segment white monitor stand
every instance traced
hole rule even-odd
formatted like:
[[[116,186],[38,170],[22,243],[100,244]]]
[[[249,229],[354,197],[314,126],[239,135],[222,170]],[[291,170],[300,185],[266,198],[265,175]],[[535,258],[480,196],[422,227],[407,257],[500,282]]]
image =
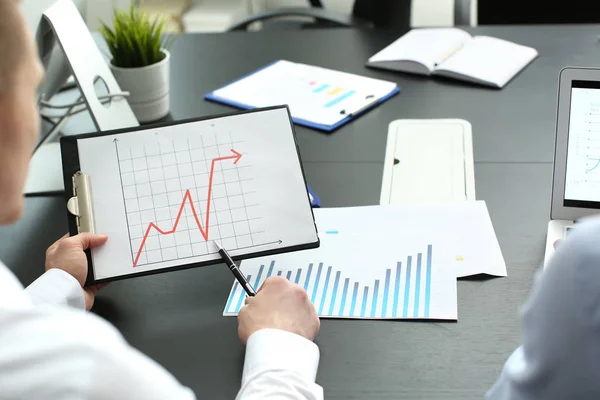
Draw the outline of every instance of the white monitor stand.
[[[45,48],[52,49],[57,40],[67,60],[72,73],[97,130],[102,131],[139,126],[139,123],[125,98],[115,98],[106,104],[102,104],[96,93],[94,84],[99,78],[104,82],[109,93],[117,93],[121,90],[84,21],[71,0],[59,0],[44,12],[38,28],[37,39],[41,54],[45,54]],[[61,154],[58,138],[54,135],[47,138],[35,153],[30,164],[29,173],[24,194],[36,194],[60,192],[64,191]]]

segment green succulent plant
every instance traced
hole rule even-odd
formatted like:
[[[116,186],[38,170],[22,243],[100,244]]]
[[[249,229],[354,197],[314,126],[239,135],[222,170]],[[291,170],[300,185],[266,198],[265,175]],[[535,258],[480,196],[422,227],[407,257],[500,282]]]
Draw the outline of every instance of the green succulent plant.
[[[152,21],[149,15],[138,8],[132,0],[129,10],[114,9],[113,20],[113,29],[109,28],[104,22],[100,21],[101,25],[100,31],[106,42],[112,57],[111,63],[116,67],[127,68],[143,67],[157,63],[164,59],[165,55],[162,49],[168,49],[177,36],[163,34],[164,28],[167,21],[166,17],[159,15]]]

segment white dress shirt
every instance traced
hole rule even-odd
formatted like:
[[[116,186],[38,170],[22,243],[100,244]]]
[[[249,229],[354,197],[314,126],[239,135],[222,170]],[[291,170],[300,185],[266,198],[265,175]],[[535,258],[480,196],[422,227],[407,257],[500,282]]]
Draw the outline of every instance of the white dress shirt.
[[[538,274],[531,294],[522,312],[522,343],[508,359],[498,380],[488,392],[486,398],[490,400],[527,400],[600,399],[600,219],[592,218],[580,223],[557,248],[545,269]]]
[[[85,311],[83,292],[78,282],[70,275],[59,269],[49,270],[24,290],[19,280],[0,262],[0,399],[49,400],[134,400],[164,400],[195,399],[195,394],[188,388],[183,386],[167,371],[151,359],[129,345],[113,326],[101,318]],[[297,399],[312,400],[323,399],[323,389],[315,383],[319,357],[318,347],[312,342],[300,336],[279,330],[267,329],[254,333],[248,341],[240,391],[236,398],[240,400],[269,399]]]

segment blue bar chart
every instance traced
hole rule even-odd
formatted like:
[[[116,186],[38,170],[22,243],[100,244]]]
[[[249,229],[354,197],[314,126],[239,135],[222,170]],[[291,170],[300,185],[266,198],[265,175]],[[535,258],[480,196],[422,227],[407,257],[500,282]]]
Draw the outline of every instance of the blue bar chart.
[[[456,250],[448,233],[419,227],[418,223],[423,217],[400,209],[374,206],[360,207],[322,208],[313,210],[319,234],[320,247],[246,259],[240,263],[240,270],[257,291],[270,277],[280,277],[300,286],[304,290],[320,318],[388,320],[416,319],[421,320],[458,320],[456,269]],[[229,293],[224,295],[223,316],[236,316],[245,303],[246,292],[233,278]]]
[[[424,319],[431,318],[432,296],[435,269],[433,264],[434,248],[433,244],[426,244],[422,250],[401,260],[397,260],[393,265],[375,268],[365,265],[362,270],[371,272],[375,269],[380,272],[380,276],[372,276],[369,280],[347,272],[354,269],[319,260],[291,270],[288,264],[274,258],[242,269],[250,283],[257,289],[270,276],[281,276],[301,286],[305,289],[319,316],[336,318],[387,319]],[[223,315],[236,315],[244,303],[246,293],[236,281],[231,289]],[[288,266],[288,268],[280,268],[280,264]]]

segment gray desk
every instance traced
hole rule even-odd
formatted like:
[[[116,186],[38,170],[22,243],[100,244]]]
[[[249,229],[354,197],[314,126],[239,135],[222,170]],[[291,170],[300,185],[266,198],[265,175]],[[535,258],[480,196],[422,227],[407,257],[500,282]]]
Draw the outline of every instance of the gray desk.
[[[346,30],[183,36],[173,48],[173,119],[186,118],[232,110],[203,100],[201,95],[279,57],[398,81],[403,93],[331,135],[301,128],[297,130],[308,182],[321,197],[324,206],[372,205],[378,202],[387,124],[395,118],[460,117],[472,122],[474,130],[477,198],[486,200],[508,265],[509,277],[504,279],[459,281],[459,323],[370,322],[324,320],[317,341],[323,353],[317,381],[324,386],[327,399],[435,399],[479,399],[499,374],[505,360],[519,342],[518,310],[527,296],[535,269],[542,260],[549,203],[557,73],[564,64],[597,65],[600,60],[599,26],[475,28],[477,34],[488,34],[535,46],[542,55],[503,90],[486,89],[453,82],[364,69],[365,58],[393,40],[397,35]],[[99,297],[94,311],[116,325],[132,344],[162,364],[204,399],[233,399],[238,388],[244,351],[236,338],[236,319],[220,316],[233,279],[223,266],[215,266],[112,283]],[[28,198],[25,216],[17,225],[0,229],[0,258],[11,267],[25,285],[42,273],[45,248],[66,231],[64,206],[59,198]]]
[[[541,55],[502,90],[483,88],[454,81],[407,75],[364,68],[364,62],[373,54],[394,40],[394,34],[365,34],[359,31],[338,30],[325,33],[321,31],[297,32],[265,32],[252,35],[236,33],[198,37],[187,37],[177,43],[173,69],[174,76],[183,77],[173,84],[173,117],[182,118],[208,113],[217,113],[230,109],[200,101],[200,96],[269,63],[275,59],[287,59],[398,82],[402,88],[401,94],[388,101],[385,106],[374,109],[337,133],[326,137],[315,131],[299,128],[298,135],[304,161],[345,161],[380,162],[385,148],[385,138],[389,121],[400,118],[465,118],[473,124],[475,161],[500,162],[512,161],[529,162],[552,162],[558,74],[561,68],[568,65],[596,66],[600,64],[600,25],[579,27],[571,26],[508,27],[490,27],[469,29],[472,33],[490,35],[535,47]]]

